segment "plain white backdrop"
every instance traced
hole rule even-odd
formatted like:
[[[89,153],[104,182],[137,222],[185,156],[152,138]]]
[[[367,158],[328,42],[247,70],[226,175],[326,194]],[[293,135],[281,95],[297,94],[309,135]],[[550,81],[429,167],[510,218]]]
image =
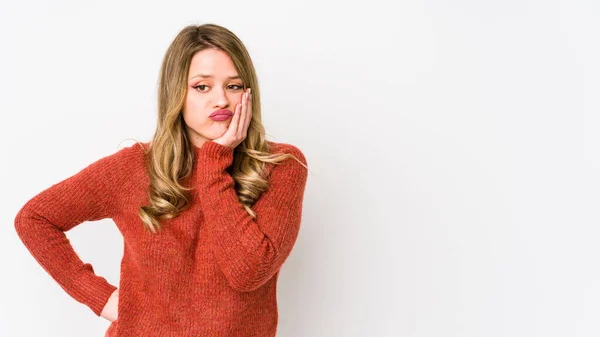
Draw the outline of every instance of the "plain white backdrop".
[[[278,337],[333,336],[360,337],[600,336],[600,269],[598,265],[600,228],[600,98],[600,3],[594,0],[512,0],[498,1],[446,0],[345,2],[331,1],[262,2],[258,1],[2,1],[0,7],[0,82],[2,211],[0,215],[1,276],[0,281],[0,336],[102,336],[110,323],[68,296],[36,263],[16,235],[13,218],[24,203],[45,188],[80,171],[85,166],[138,140],[149,141],[155,128],[158,72],[164,52],[179,30],[188,24],[217,23],[229,28],[246,43],[257,69],[263,98],[263,119],[270,139],[296,145],[304,152],[310,167],[301,232],[293,252],[282,269],[278,290],[280,319]],[[111,219],[83,223],[67,234],[82,259],[113,284],[118,285],[123,240]]]

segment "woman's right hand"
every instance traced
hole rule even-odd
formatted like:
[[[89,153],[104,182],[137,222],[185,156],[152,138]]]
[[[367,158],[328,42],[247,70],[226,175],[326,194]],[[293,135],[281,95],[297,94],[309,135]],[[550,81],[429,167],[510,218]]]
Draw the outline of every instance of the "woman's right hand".
[[[111,295],[101,313],[101,317],[103,317],[111,322],[117,321],[118,317],[118,307],[119,293],[119,289],[116,289]]]

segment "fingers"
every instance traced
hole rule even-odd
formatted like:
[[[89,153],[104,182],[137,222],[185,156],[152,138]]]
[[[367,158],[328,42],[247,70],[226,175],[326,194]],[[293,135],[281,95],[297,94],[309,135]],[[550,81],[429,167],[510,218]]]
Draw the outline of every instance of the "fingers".
[[[237,136],[240,141],[243,141],[246,137],[247,133],[247,129],[251,118],[251,106],[250,93],[250,89],[242,94],[242,106],[240,120],[237,132]]]
[[[245,128],[248,112],[248,102],[249,102],[248,98],[249,94],[247,90],[243,95],[242,100],[242,115],[240,120],[240,124],[238,128],[238,138],[242,140],[245,138]]]
[[[235,147],[245,139],[247,135],[247,130],[251,121],[252,105],[252,101],[250,95],[250,88],[242,94],[240,103],[236,105],[235,110],[227,130],[221,138],[227,139],[225,143],[232,147]]]
[[[246,115],[242,129],[243,131],[243,135],[244,139],[246,137],[248,128],[252,118],[252,100],[251,89],[248,89],[247,106],[247,110]]]
[[[233,116],[227,131],[226,134],[228,133],[232,136],[230,137],[235,137],[237,134],[238,126],[240,118],[240,116],[242,108],[242,104],[241,103],[236,106],[235,112]]]

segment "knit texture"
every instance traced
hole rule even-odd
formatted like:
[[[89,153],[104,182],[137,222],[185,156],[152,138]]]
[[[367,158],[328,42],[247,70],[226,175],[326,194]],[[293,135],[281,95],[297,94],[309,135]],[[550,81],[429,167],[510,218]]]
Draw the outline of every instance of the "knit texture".
[[[139,206],[148,204],[149,175],[147,169],[148,159],[141,145],[137,144],[124,148],[89,165],[74,175],[51,186],[29,200],[15,216],[15,228],[23,243],[35,259],[70,296],[87,306],[98,316],[116,287],[94,272],[92,265],[81,260],[64,233],[83,222],[111,218],[123,236],[124,248],[120,271],[118,319],[110,324],[106,333],[107,337],[275,336],[278,322],[276,285],[280,269],[292,250],[300,229],[303,198],[308,171],[291,157],[278,165],[267,164],[268,188],[252,207],[258,217],[252,219],[237,198],[233,179],[225,170],[233,164],[234,149],[209,140],[200,147],[194,147],[194,170],[183,184],[194,187],[190,207],[174,218],[162,221],[163,227],[156,235],[146,231],[138,214]],[[270,142],[273,153],[291,153],[306,165],[306,159],[299,149],[289,144]],[[107,250],[113,245],[107,241]],[[145,149],[150,145],[142,142]]]

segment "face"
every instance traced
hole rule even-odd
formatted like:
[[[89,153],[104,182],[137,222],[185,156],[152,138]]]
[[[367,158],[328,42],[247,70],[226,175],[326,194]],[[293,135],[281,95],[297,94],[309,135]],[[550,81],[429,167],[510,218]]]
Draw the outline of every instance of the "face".
[[[183,116],[186,126],[188,137],[196,147],[201,147],[204,142],[221,137],[227,130],[232,118],[222,117],[213,119],[209,117],[214,111],[221,110],[233,114],[237,104],[241,104],[244,85],[238,74],[230,57],[223,51],[212,49],[206,49],[195,54],[192,59],[187,79],[187,92],[183,110]]]

